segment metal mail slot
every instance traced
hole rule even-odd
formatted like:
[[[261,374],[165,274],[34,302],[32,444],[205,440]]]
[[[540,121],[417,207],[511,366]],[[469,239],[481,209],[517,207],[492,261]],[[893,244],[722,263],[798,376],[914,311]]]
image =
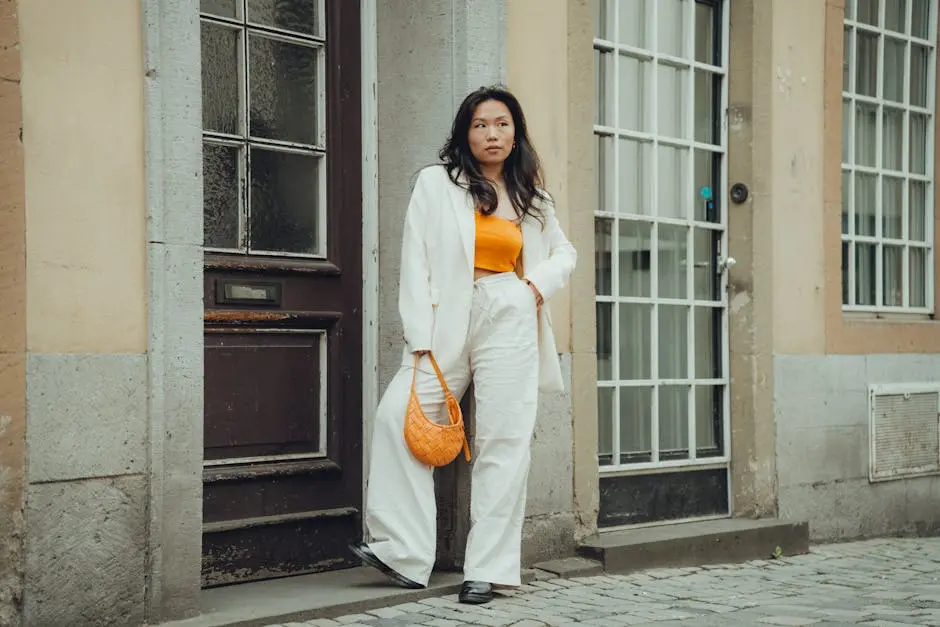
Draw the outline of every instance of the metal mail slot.
[[[216,280],[216,299],[218,304],[236,304],[277,306],[281,304],[281,284],[274,282],[260,282],[254,281],[250,282],[227,280]]]

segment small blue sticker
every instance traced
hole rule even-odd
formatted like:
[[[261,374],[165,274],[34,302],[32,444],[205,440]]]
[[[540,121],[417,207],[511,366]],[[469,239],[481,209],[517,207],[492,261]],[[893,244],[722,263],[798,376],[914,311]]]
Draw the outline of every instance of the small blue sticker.
[[[706,200],[711,199],[712,195],[712,191],[710,187],[706,186],[703,186],[700,191],[701,196]]]

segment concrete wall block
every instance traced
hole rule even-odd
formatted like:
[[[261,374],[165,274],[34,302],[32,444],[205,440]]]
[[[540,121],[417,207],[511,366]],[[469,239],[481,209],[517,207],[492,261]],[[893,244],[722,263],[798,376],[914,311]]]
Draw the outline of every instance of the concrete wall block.
[[[563,512],[544,516],[528,517],[524,522],[522,538],[522,562],[525,567],[540,562],[572,555],[575,550],[576,515],[572,512]]]
[[[786,428],[848,426],[867,424],[867,406],[866,359],[859,356],[801,356],[777,355],[774,359],[774,401],[778,432],[782,434]]]
[[[940,381],[940,355],[930,354],[879,354],[865,356],[867,375],[866,384],[919,382]]]
[[[867,425],[834,427],[801,427],[781,429],[777,437],[777,465],[779,486],[789,486],[817,482],[825,482],[856,479],[867,479],[869,460],[869,433]]]
[[[30,483],[141,473],[147,468],[147,457],[145,449],[147,425],[147,379],[146,356],[135,354],[31,354],[28,358],[27,411],[28,418],[27,443],[29,448],[28,475]]]
[[[30,486],[28,496],[27,574],[24,624],[50,627],[139,625],[144,622],[144,611],[147,483],[142,475]]]
[[[571,397],[568,393],[560,394],[542,394],[539,400],[539,412],[532,444],[532,461],[529,476],[526,515],[531,517],[571,511],[573,504],[573,485],[571,480],[573,472],[573,429]],[[571,356],[565,353],[562,357],[562,373],[570,388],[571,374]]]

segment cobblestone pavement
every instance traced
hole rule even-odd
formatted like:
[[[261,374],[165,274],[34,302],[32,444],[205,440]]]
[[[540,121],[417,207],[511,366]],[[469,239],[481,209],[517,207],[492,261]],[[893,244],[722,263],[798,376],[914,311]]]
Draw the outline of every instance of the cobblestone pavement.
[[[642,625],[756,626],[847,625],[893,626],[940,625],[940,539],[888,539],[815,547],[809,555],[731,565],[645,571],[638,574],[538,581],[498,598],[486,606],[459,605],[453,595],[327,620],[290,624],[323,627],[347,626],[406,627],[411,626],[458,627],[469,625],[529,627],[575,625],[617,626]]]

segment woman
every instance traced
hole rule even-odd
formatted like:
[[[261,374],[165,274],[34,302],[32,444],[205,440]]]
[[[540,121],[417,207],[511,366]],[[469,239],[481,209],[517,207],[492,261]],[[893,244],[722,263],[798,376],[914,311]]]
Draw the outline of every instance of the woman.
[[[550,318],[542,303],[563,287],[575,265],[576,253],[557,222],[549,197],[541,188],[540,162],[528,136],[521,105],[512,94],[501,88],[482,88],[468,95],[456,114],[449,140],[439,154],[443,164],[426,168],[419,174],[406,215],[403,238],[399,306],[406,340],[401,367],[376,409],[365,520],[373,541],[350,547],[365,564],[375,567],[406,588],[426,587],[436,556],[436,509],[432,469],[414,459],[402,437],[416,354],[421,356],[415,387],[427,418],[437,421],[445,408],[442,388],[426,355],[432,351],[456,399],[474,382],[476,428],[471,486],[471,519],[460,602],[485,603],[492,599],[493,587],[520,585],[520,549],[530,451],[539,390],[562,391],[563,386]]]

